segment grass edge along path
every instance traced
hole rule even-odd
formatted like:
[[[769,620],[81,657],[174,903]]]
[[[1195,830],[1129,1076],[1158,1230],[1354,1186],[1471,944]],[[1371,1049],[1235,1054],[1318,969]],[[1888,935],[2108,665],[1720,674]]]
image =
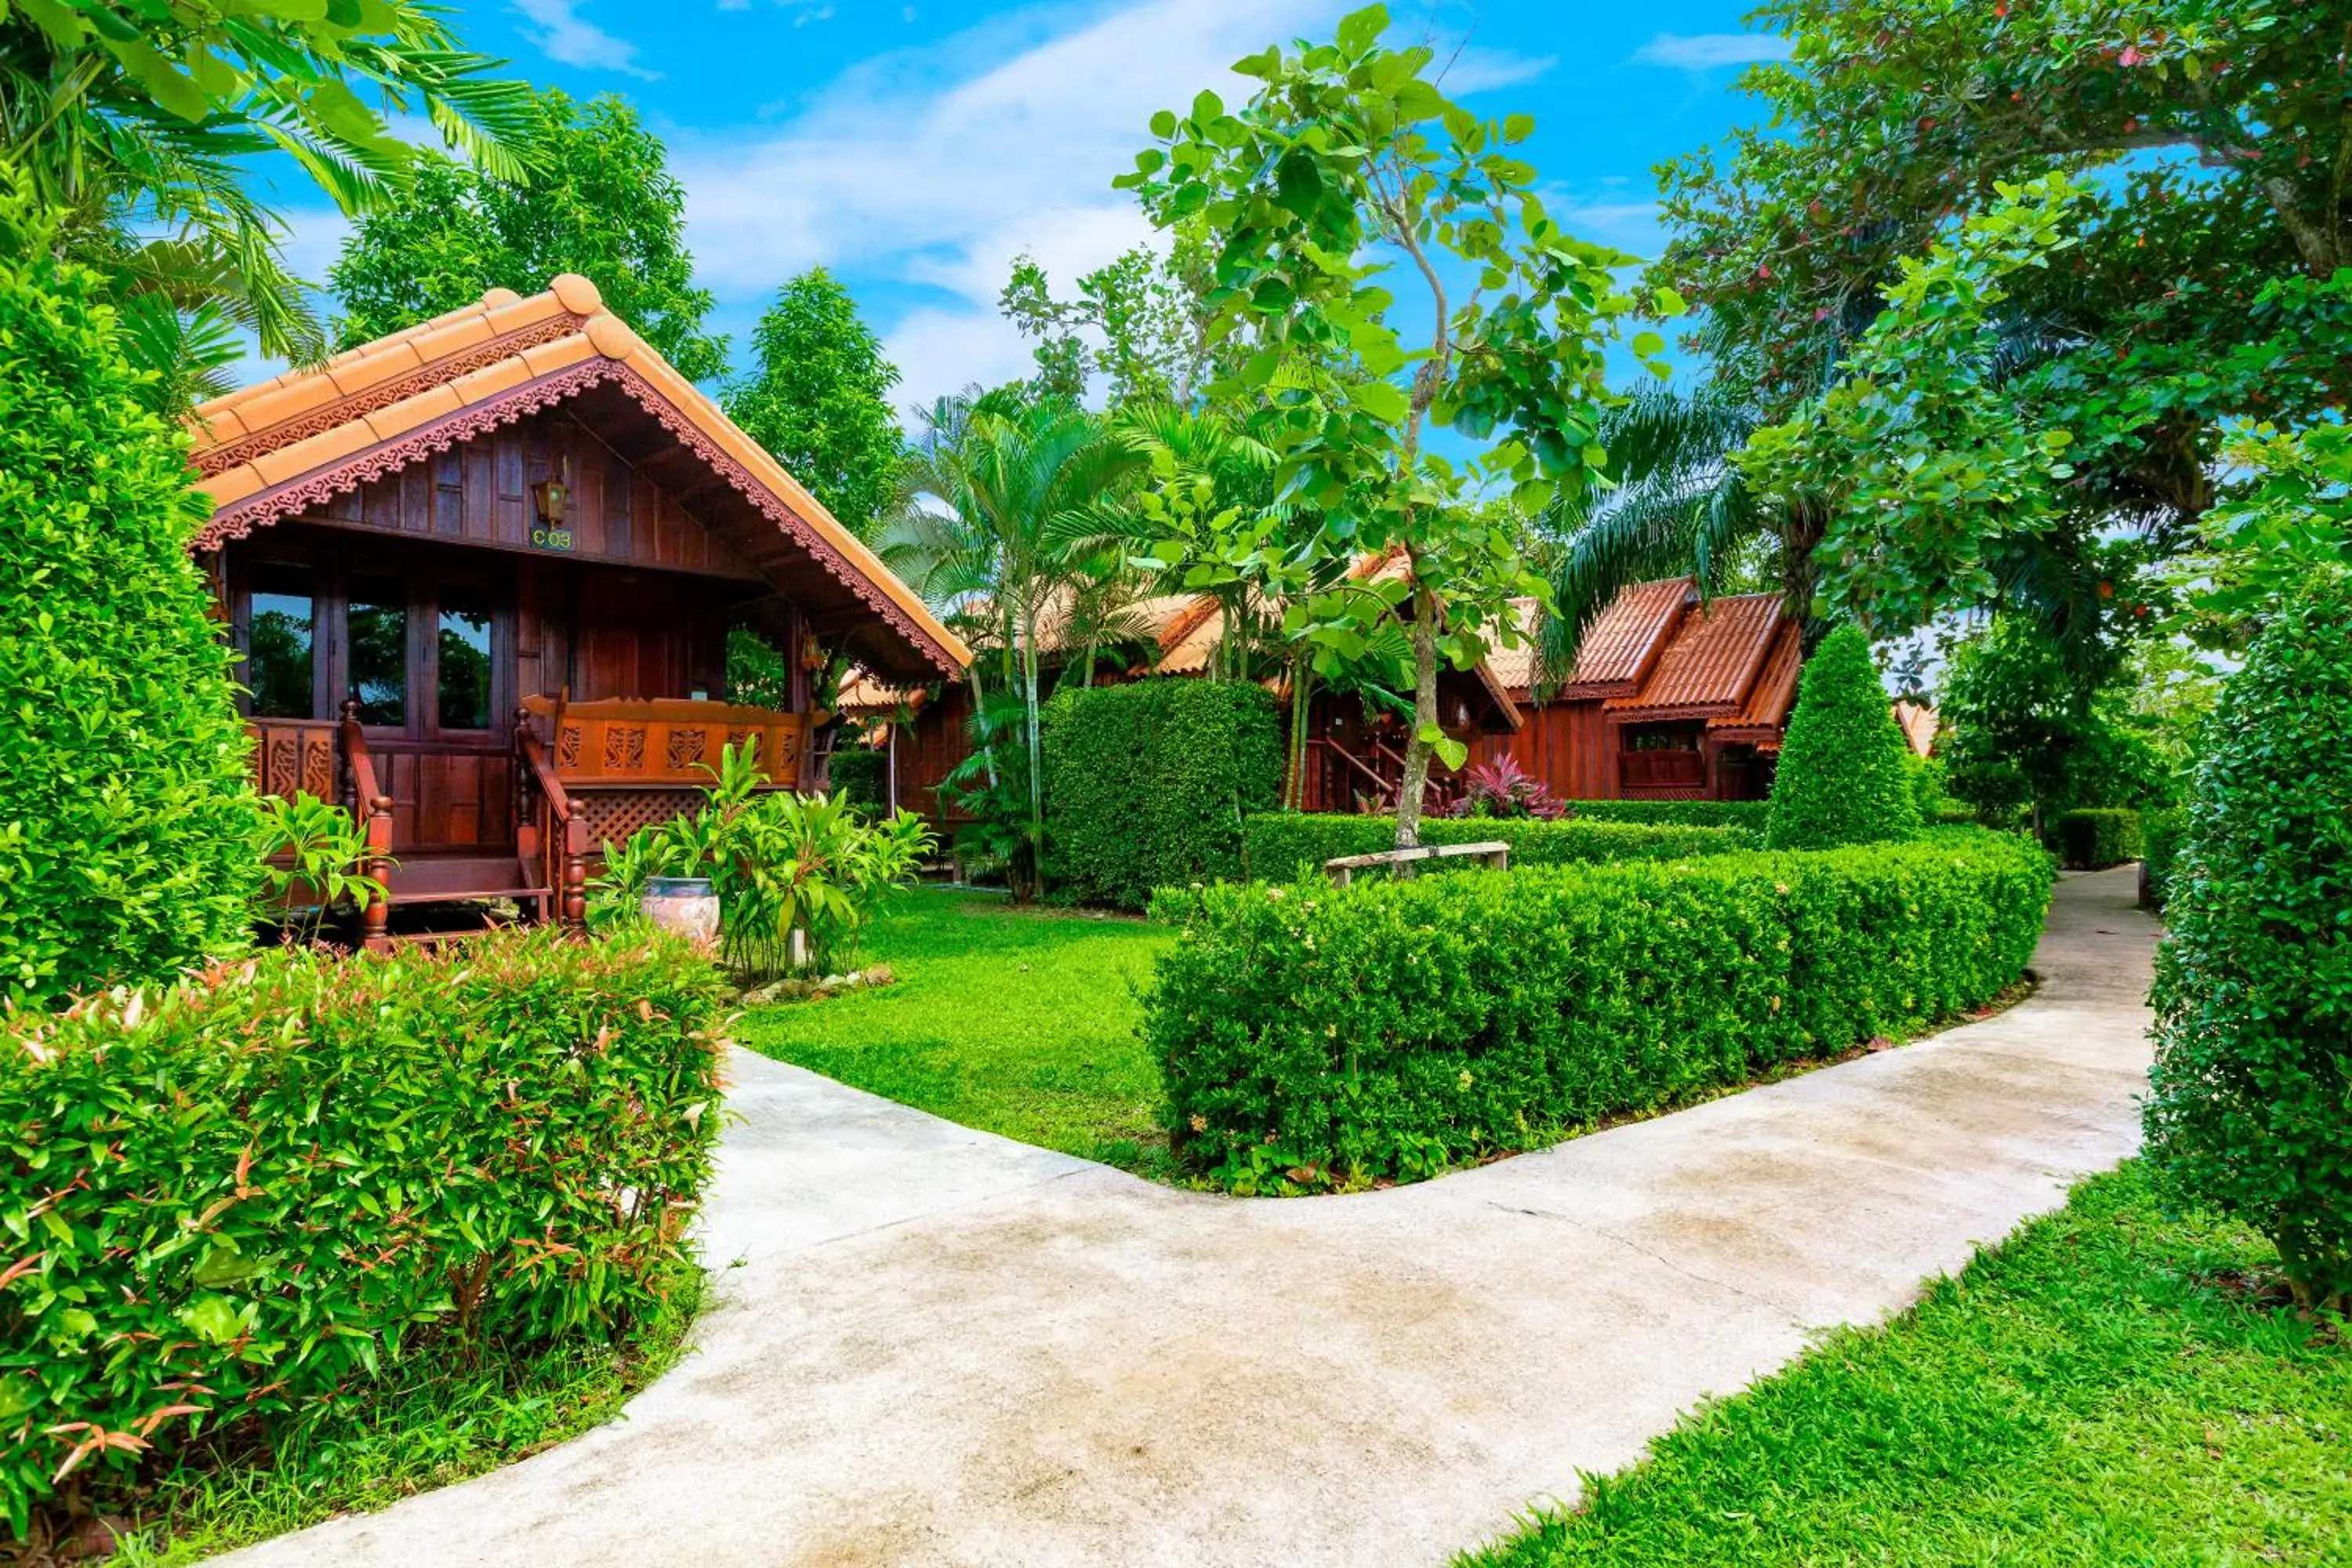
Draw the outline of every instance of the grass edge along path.
[[[582,1435],[616,1417],[625,1403],[679,1361],[701,1302],[704,1275],[698,1265],[677,1268],[658,1312],[614,1343],[572,1341],[510,1360],[490,1346],[468,1361],[457,1347],[438,1348],[388,1365],[385,1383],[355,1405],[292,1430],[273,1455],[211,1462],[201,1451],[129,1504],[128,1528],[110,1563],[110,1568],[177,1568],[346,1514],[376,1511],[411,1496],[464,1481]],[[124,1511],[101,1507],[101,1516],[122,1517]]]
[[[1013,907],[996,895],[921,888],[903,894],[869,927],[857,962],[890,965],[895,983],[820,1000],[759,1006],[747,1011],[731,1032],[740,1045],[957,1123],[1166,1181],[1182,1180],[1169,1153],[1164,1094],[1158,1068],[1138,1035],[1139,988],[1150,982],[1154,958],[1174,942],[1174,931],[1131,919],[1049,908]]]
[[[2028,1223],[1887,1325],[1836,1331],[1791,1366],[1736,1395],[1704,1405],[1652,1445],[1647,1459],[1611,1477],[1583,1477],[1580,1507],[1528,1519],[1513,1537],[1460,1557],[1454,1568],[1546,1568],[1557,1564],[2019,1564],[2352,1562],[2352,1341],[2342,1323],[2307,1323],[2276,1301],[2273,1253],[2249,1230],[2208,1217],[2163,1214],[2137,1162],[2078,1185],[2065,1208]]]

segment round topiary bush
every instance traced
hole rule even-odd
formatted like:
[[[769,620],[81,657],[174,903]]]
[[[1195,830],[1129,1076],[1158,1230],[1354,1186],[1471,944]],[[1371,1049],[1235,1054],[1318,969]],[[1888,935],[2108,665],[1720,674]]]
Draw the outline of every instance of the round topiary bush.
[[[203,510],[190,490],[184,436],[139,405],[136,377],[117,347],[116,317],[86,271],[54,261],[45,222],[0,166],[0,685],[8,707],[0,727],[0,997],[32,1005],[121,979],[158,977],[236,944],[247,931],[259,870],[254,847],[258,811],[247,777],[248,741],[234,704],[228,653],[211,617],[205,580],[186,551]]]
[[[1848,626],[1831,633],[1803,666],[1799,697],[1789,725],[1773,789],[1767,843],[1774,848],[1817,848],[1899,839],[1914,834],[1921,823],[1908,748],[1869,653],[1867,637],[1857,627]]]
[[[2302,1303],[2352,1308],[2352,584],[2315,583],[2262,631],[2211,715],[2179,852],[2166,881],[2167,937],[2158,952],[2154,993],[2157,1053],[2144,1121],[2151,1162],[2174,1199],[2209,1204],[2250,1223],[2273,1239]]]

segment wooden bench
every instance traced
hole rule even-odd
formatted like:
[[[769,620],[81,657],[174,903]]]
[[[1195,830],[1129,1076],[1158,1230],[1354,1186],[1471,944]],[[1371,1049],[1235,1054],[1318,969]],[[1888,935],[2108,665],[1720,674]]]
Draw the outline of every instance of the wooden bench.
[[[1386,867],[1394,871],[1424,860],[1469,858],[1496,869],[1507,869],[1510,845],[1503,841],[1421,847],[1330,858],[1324,867],[1336,887],[1349,886],[1356,870]]]

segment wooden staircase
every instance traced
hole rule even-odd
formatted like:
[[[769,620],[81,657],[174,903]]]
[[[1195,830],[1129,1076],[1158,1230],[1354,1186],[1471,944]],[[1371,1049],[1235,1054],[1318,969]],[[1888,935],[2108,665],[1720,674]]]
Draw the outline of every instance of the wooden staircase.
[[[509,899],[519,903],[541,905],[536,912],[543,919],[548,888],[533,886],[518,855],[511,851],[433,851],[415,853],[397,858],[386,880],[392,906],[470,900]]]

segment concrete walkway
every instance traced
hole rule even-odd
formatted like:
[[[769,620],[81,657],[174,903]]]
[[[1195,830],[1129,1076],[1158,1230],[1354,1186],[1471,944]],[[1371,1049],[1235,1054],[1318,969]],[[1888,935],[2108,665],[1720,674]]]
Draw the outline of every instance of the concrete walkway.
[[[1432,1565],[1501,1531],[1531,1501],[1572,1496],[1577,1471],[1617,1468],[1703,1395],[1730,1392],[1798,1354],[1823,1325],[1880,1319],[2024,1217],[2056,1205],[2067,1183],[2135,1149],[2152,921],[2131,910],[2131,871],[2065,879],[2039,957],[2040,994],[2003,1016],[1906,1047],[1418,1186],[1360,1195],[1255,1203],[1181,1192],[961,1128],[746,1054],[708,1226],[719,1284],[694,1356],[634,1402],[625,1420],[486,1478],[268,1543],[225,1561],[257,1565],[582,1564]]]

